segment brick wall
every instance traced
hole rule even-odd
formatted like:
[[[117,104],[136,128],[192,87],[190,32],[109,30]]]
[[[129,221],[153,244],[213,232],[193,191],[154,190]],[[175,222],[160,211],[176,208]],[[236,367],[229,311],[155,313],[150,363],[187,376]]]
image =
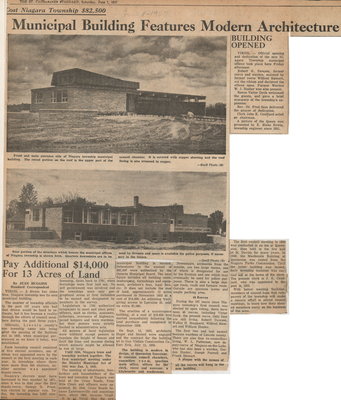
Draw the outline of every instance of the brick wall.
[[[146,223],[139,226],[139,235],[140,239],[144,239],[148,240],[152,242],[158,242],[169,241],[169,223]]]
[[[18,240],[39,239],[53,239],[53,233],[50,231],[8,231],[6,234],[6,238],[7,240],[12,239]]]
[[[55,238],[62,238],[62,220],[63,216],[62,213],[62,209],[61,207],[55,208],[47,208],[45,211],[45,219],[46,223],[45,223],[48,230],[53,231],[55,234]]]
[[[81,240],[94,240],[111,241],[119,243],[133,242],[137,242],[139,239],[138,227],[134,226],[108,225],[87,224],[73,223],[63,223],[63,230],[62,239],[67,239],[74,240],[77,235],[81,234]]]
[[[151,242],[207,242],[211,242],[212,238],[208,237],[206,233],[188,232],[181,232],[169,233],[169,224],[165,223],[153,223],[136,226],[106,225],[72,223],[63,223],[63,232],[61,238],[65,240],[74,240],[76,236],[82,240],[112,241],[116,243],[135,243],[141,240],[147,240]]]
[[[32,112],[36,112],[42,109],[57,109],[55,110],[61,109],[61,110],[69,108],[68,102],[66,103],[62,103],[60,102],[56,103],[52,103],[51,100],[51,94],[52,90],[54,90],[57,88],[45,88],[41,89],[35,89],[31,90],[31,105],[30,109]],[[42,103],[36,104],[35,101],[35,94],[39,92],[42,96]]]
[[[184,214],[182,215],[177,217],[176,220],[176,224],[178,224],[180,220],[181,221],[181,225],[186,226],[198,227],[207,228],[208,224],[208,217],[203,215],[188,214]]]
[[[142,239],[156,242],[169,241],[169,225],[166,223],[162,223],[144,224],[140,226],[105,225],[89,224],[63,223],[63,230],[62,239],[68,239],[73,240],[77,235],[81,234],[82,240],[95,240],[112,241],[118,243],[137,242]]]
[[[165,207],[159,206],[155,207],[149,206],[140,206],[138,215],[137,216],[137,223],[138,225],[146,223],[162,223],[166,222],[168,223],[170,219],[174,219],[176,215],[183,215],[183,205],[175,205],[173,206],[163,206]]]
[[[82,88],[68,88],[68,91],[70,91],[69,99],[69,108],[81,109],[96,110],[103,112],[126,112],[127,98],[127,92],[121,92],[111,89],[83,88]]]
[[[50,87],[52,88],[36,89],[31,90],[31,111],[35,112],[46,109],[53,110],[65,110],[70,109],[83,110],[93,110],[103,112],[127,112],[127,93],[110,89],[72,87],[58,88]],[[51,103],[51,92],[54,90],[62,90],[60,89],[67,90],[67,102],[61,102]],[[42,96],[42,103],[36,104],[35,101],[35,94],[39,92]]]
[[[75,109],[94,110],[102,112],[124,112],[128,111],[140,114],[161,115],[176,115],[185,114],[190,111],[197,115],[205,115],[206,102],[183,102],[172,100],[163,101],[160,97],[153,100],[139,100],[136,92],[130,90],[129,94],[125,91],[109,88],[73,87],[49,87],[51,88],[32,89],[31,94],[31,111],[35,112],[44,109],[64,110],[69,109]],[[51,103],[51,92],[54,90],[66,90],[68,95],[68,100],[64,103],[61,102]],[[35,103],[35,94],[39,92],[42,96],[42,103],[38,104]]]

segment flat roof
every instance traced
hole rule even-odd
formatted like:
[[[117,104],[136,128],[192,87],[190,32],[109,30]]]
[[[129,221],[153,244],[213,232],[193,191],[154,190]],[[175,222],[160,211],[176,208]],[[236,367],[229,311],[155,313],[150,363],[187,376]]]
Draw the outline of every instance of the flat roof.
[[[161,210],[168,209],[183,209],[183,205],[178,205],[180,204],[175,205],[153,206],[147,206],[140,204],[136,207],[132,205],[126,206],[114,206],[110,205],[90,204],[79,204],[70,202],[72,203],[59,203],[48,205],[38,205],[29,207],[30,209],[51,208],[86,208],[90,209],[90,208],[98,210],[100,209],[102,210],[123,211],[121,210],[131,211],[135,211],[143,209],[148,212],[157,209]]]
[[[78,68],[72,68],[53,72],[51,84],[53,86],[68,86],[74,84],[84,86],[90,86],[111,87],[137,89],[139,88],[139,82],[126,80],[102,74],[97,73],[82,69]]]
[[[144,95],[153,97],[153,96],[157,97],[174,98],[189,98],[201,100],[205,100],[207,96],[199,95],[188,94],[178,93],[162,92],[150,91],[138,90],[138,92],[140,95]]]

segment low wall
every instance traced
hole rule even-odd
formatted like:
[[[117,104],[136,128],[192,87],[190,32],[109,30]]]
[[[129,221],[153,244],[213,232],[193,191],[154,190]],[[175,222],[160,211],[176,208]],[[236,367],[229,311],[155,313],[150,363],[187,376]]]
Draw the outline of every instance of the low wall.
[[[214,244],[218,244],[222,245],[226,244],[226,238],[225,236],[217,235],[208,235],[211,239]]]
[[[189,232],[173,232],[169,233],[169,241],[174,242],[185,242],[196,243],[194,242],[203,243],[211,243],[213,242],[212,237],[208,236],[207,233]]]
[[[52,239],[55,237],[55,233],[52,231],[7,231],[6,234],[6,238],[9,239],[21,240],[38,239]]]
[[[93,224],[69,223],[64,223],[62,231],[62,240],[71,240],[77,237],[81,240],[89,240],[108,241],[112,241],[117,243],[136,242],[139,240],[138,231],[138,226],[107,225]]]
[[[169,101],[165,101],[159,98],[155,98],[154,100],[138,100],[136,104],[135,109],[138,114],[166,115],[178,115],[185,114],[191,112],[195,115],[205,115],[206,102],[189,102]]]

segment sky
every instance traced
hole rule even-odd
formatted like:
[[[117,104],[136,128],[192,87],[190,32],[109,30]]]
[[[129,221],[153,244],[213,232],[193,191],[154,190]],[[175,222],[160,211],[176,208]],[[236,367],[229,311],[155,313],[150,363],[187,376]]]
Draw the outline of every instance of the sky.
[[[226,181],[227,177],[225,173],[178,172],[138,171],[97,171],[73,170],[71,175],[69,170],[44,170],[22,169],[9,169],[7,177],[7,205],[10,200],[17,199],[21,191],[22,186],[28,183],[32,183],[38,193],[38,201],[42,201],[49,197],[55,198],[68,193],[77,193],[79,196],[103,205],[107,203],[113,206],[133,206],[133,196],[138,195],[140,203],[151,206],[171,205],[175,203],[183,205],[185,213],[200,213],[206,216],[217,210],[222,210],[226,215]]]
[[[8,104],[30,103],[30,88],[50,87],[53,72],[73,68],[80,68],[118,78],[140,82],[140,89],[144,90],[174,92],[207,96],[206,103],[226,102],[226,38],[222,37],[143,36],[112,36],[50,35],[9,35],[8,48]]]

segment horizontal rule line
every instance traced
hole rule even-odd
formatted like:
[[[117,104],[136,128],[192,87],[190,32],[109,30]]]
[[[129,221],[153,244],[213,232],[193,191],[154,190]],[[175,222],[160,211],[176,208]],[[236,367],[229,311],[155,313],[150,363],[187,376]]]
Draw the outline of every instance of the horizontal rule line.
[[[106,7],[122,6],[143,7],[155,7],[153,6],[162,7],[204,7],[208,8],[213,7],[242,7],[249,8],[247,7],[260,8],[270,8],[268,7],[275,8],[316,8],[331,7],[329,8],[341,7],[340,5],[245,5],[241,4],[237,5],[213,4],[160,4],[156,4],[150,3],[152,4],[119,4],[107,5]]]
[[[340,8],[341,5],[319,5],[315,4],[305,5],[254,5],[256,4],[251,5],[235,4],[234,5],[228,4],[152,4],[154,3],[148,4],[120,4],[117,3],[113,4],[105,5],[108,10],[112,7],[121,7],[119,6],[126,7],[201,7],[205,8],[209,7],[234,7],[257,8],[317,8]],[[15,3],[10,6],[23,6],[23,3]],[[45,4],[35,3],[34,6],[45,6]],[[79,4],[75,4],[74,6],[79,6]],[[49,5],[52,6],[59,6],[58,5]],[[96,15],[95,13],[90,15]],[[68,4],[71,6],[73,4]],[[80,13],[76,15],[81,15]],[[64,5],[68,5],[67,3]]]

